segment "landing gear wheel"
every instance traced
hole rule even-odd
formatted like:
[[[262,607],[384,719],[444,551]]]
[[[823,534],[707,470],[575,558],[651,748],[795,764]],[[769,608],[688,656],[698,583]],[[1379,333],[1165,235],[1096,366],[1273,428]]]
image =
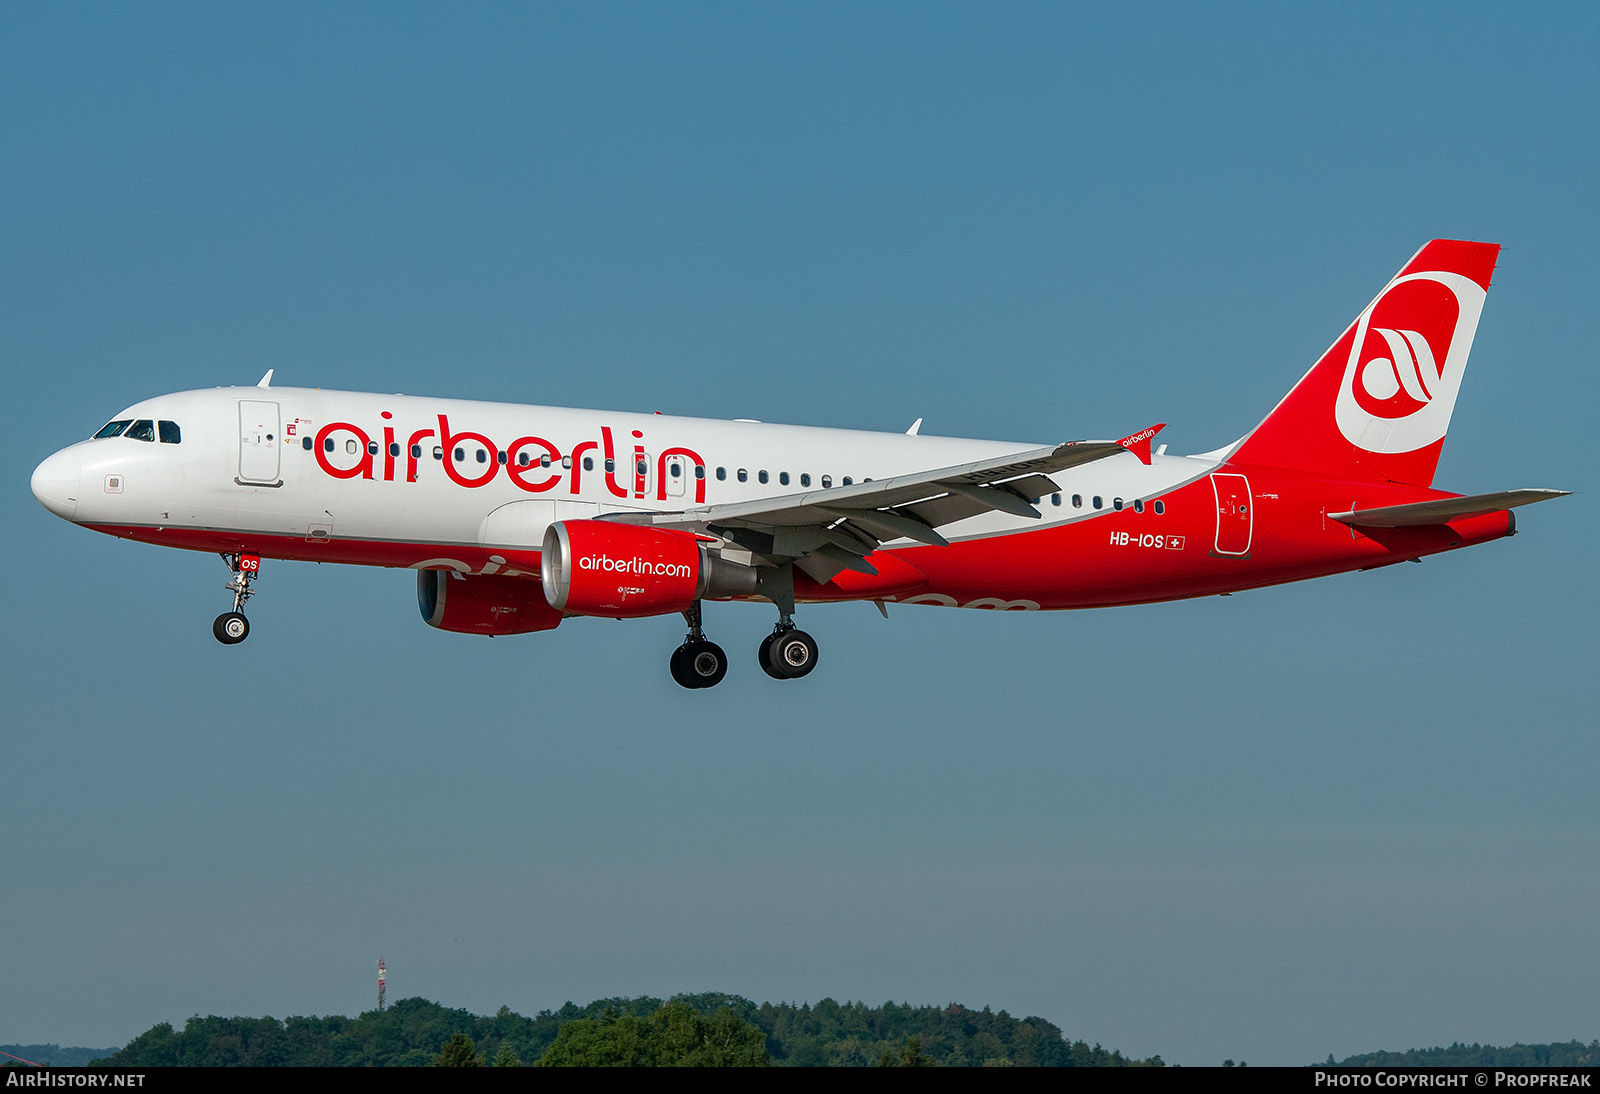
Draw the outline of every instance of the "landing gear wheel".
[[[229,645],[240,643],[249,635],[249,624],[247,618],[240,612],[229,612],[218,616],[213,623],[213,633],[219,642]]]
[[[715,686],[727,675],[728,663],[724,650],[716,644],[709,641],[702,641],[691,648],[687,661],[689,679],[694,681],[693,687],[706,688]]]
[[[814,639],[807,633],[799,630],[791,630],[775,634],[763,643],[763,667],[768,669],[769,675],[782,679],[796,679],[809,674],[815,667],[818,656],[818,648]]]
[[[782,679],[787,678],[774,667],[769,657],[771,646],[778,636],[775,632],[769,635],[762,640],[758,648],[758,660],[762,669],[766,674],[775,679]]]
[[[673,652],[668,664],[674,680],[683,687],[691,689],[708,688],[720,683],[727,673],[728,664],[725,652],[716,644],[703,639],[687,641]]]

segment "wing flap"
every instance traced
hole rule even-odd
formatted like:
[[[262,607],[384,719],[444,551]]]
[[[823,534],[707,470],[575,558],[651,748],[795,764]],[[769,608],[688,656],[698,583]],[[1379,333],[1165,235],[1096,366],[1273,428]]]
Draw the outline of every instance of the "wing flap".
[[[792,561],[820,584],[843,571],[871,574],[871,566],[861,561],[884,542],[903,539],[934,546],[948,546],[948,541],[936,528],[988,512],[1039,519],[1033,500],[1060,489],[1048,475],[1122,453],[1129,447],[1120,441],[1077,441],[997,456],[964,464],[832,488],[650,515],[646,520],[655,525],[719,535],[749,551],[768,566]],[[619,515],[602,518],[640,521],[640,515]]]
[[[954,466],[820,490],[690,509],[678,513],[656,514],[654,523],[678,527],[707,526],[785,527],[833,522],[840,510],[866,512],[884,510],[958,493],[982,504],[974,513],[992,509],[1016,513],[1016,500],[1041,493],[1041,482],[1054,489],[1046,475],[1121,453],[1125,450],[1115,441],[1075,441]],[[1026,478],[1023,488],[1008,491],[1010,498],[986,492]]]

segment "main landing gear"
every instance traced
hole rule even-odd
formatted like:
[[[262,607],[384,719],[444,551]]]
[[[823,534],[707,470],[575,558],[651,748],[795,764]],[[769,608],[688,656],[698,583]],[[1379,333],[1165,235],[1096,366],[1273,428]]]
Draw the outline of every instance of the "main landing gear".
[[[234,594],[234,610],[218,616],[213,623],[213,634],[219,642],[229,645],[240,643],[249,635],[249,623],[242,611],[243,606],[253,593],[251,584],[260,572],[260,556],[246,554],[225,555],[221,556],[235,576],[223,587]]]
[[[774,570],[765,583],[757,588],[778,608],[779,619],[772,634],[763,640],[758,648],[758,660],[764,672],[775,679],[797,679],[810,673],[816,665],[818,654],[817,643],[808,633],[797,629],[792,617],[795,609],[792,566]]]
[[[805,676],[815,667],[818,655],[817,643],[809,634],[796,628],[792,620],[784,618],[775,628],[773,633],[762,640],[758,649],[758,660],[765,674],[776,679],[793,679]]]
[[[670,658],[669,667],[674,680],[683,687],[693,689],[713,687],[726,676],[728,665],[726,654],[721,647],[705,638],[701,626],[701,604],[696,600],[690,608],[682,613],[690,629],[682,645],[675,650]]]
[[[672,654],[669,663],[672,678],[681,686],[692,689],[713,687],[727,675],[728,661],[723,648],[705,638],[701,626],[701,607],[698,601],[683,614],[690,629],[684,641]],[[762,640],[758,649],[758,659],[764,672],[775,679],[794,679],[807,675],[817,665],[818,645],[810,635],[796,628],[789,613],[780,611],[780,620],[773,633]]]

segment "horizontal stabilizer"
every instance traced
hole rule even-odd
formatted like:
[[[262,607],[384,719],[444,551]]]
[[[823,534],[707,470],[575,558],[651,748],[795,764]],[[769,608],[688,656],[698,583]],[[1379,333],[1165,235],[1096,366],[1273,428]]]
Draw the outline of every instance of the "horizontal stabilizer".
[[[1441,525],[1457,519],[1493,513],[1566,495],[1571,492],[1546,489],[1522,489],[1486,494],[1447,498],[1394,506],[1329,514],[1331,519],[1353,526],[1393,528]]]

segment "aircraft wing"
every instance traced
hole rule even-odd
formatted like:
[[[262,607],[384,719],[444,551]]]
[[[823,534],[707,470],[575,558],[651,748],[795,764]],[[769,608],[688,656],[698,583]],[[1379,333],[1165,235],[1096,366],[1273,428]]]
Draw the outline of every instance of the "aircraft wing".
[[[1060,489],[1048,475],[1134,449],[1121,441],[1077,441],[1008,454],[964,464],[837,487],[658,514],[609,514],[602,518],[719,534],[774,565],[792,561],[820,583],[847,569],[874,575],[877,571],[864,559],[883,542],[904,538],[935,546],[949,545],[937,528],[989,511],[1039,518],[1032,500]]]
[[[1329,518],[1355,527],[1409,527],[1438,525],[1462,518],[1483,515],[1566,495],[1571,492],[1548,489],[1522,489],[1487,494],[1440,499],[1401,505],[1329,514]]]

